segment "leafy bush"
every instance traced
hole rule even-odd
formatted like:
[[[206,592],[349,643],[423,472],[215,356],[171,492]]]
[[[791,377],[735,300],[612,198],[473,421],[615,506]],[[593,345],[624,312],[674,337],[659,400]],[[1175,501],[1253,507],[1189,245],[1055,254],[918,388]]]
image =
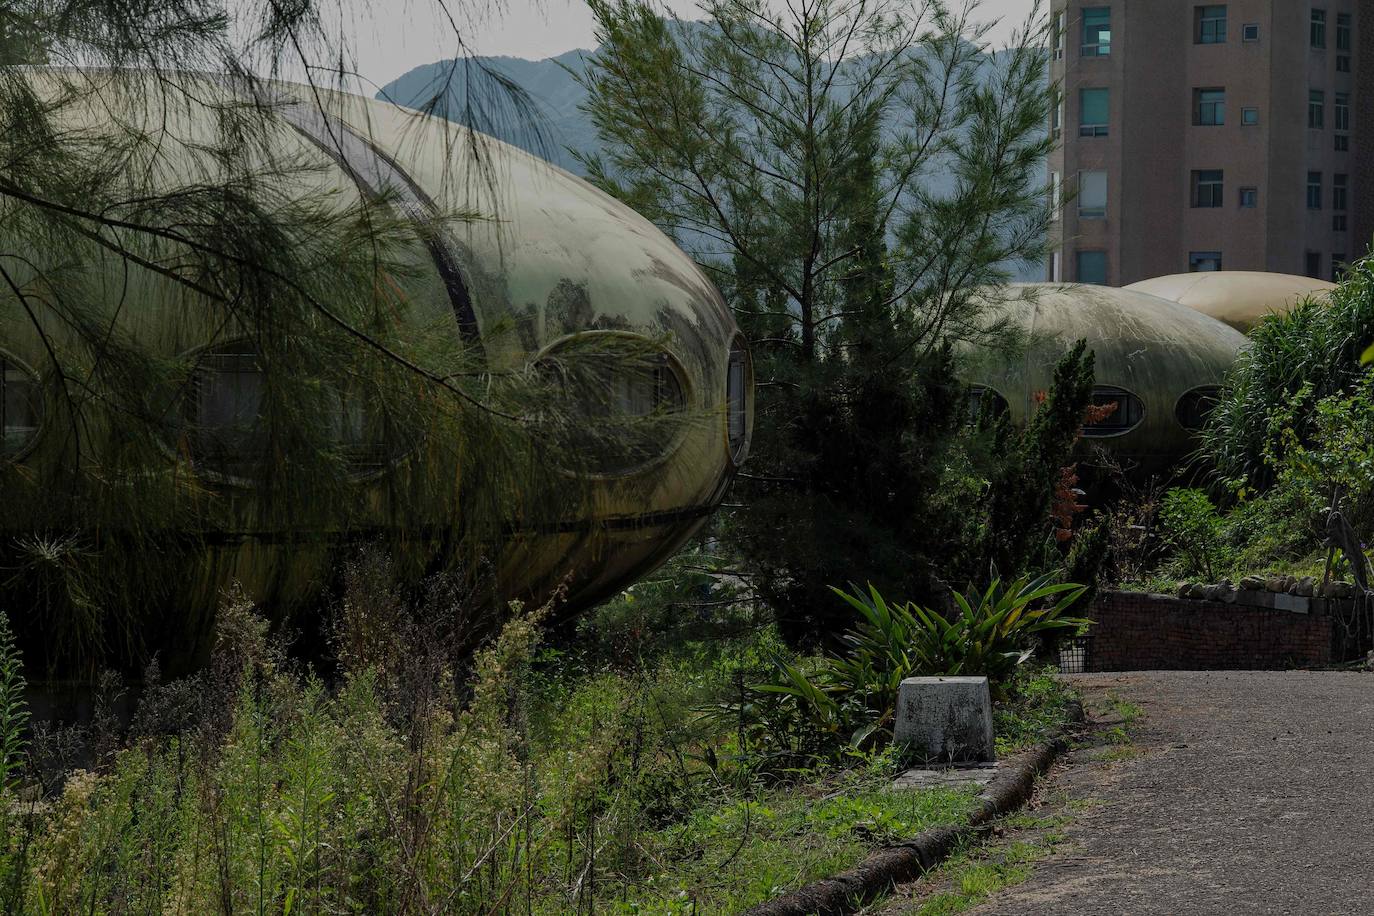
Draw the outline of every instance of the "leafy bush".
[[[1241,351],[1228,379],[1228,385],[1204,429],[1202,453],[1213,464],[1224,490],[1248,497],[1273,485],[1276,479],[1275,461],[1291,443],[1310,444],[1316,420],[1309,410],[1291,411],[1292,400],[1302,392],[1305,403],[1312,404],[1332,396],[1351,393],[1359,387],[1364,374],[1360,355],[1374,335],[1374,264],[1362,260],[1351,267],[1341,285],[1330,294],[1329,301],[1309,300],[1284,313],[1268,316],[1250,332],[1250,345]],[[1272,418],[1287,413],[1292,421],[1292,439],[1274,448]]]
[[[1217,569],[1225,559],[1226,551],[1223,540],[1224,523],[1211,501],[1202,490],[1191,488],[1177,488],[1166,492],[1160,511],[1160,520],[1165,541],[1174,548],[1183,575],[1202,575],[1210,581],[1215,580]]]
[[[808,733],[829,736],[837,743],[862,748],[890,741],[900,682],[907,677],[941,675],[987,675],[1000,696],[1017,668],[1033,655],[1037,639],[1053,631],[1082,628],[1090,622],[1066,613],[1085,591],[1083,585],[1051,583],[1049,575],[1031,579],[1024,577],[1009,584],[995,579],[987,589],[953,596],[958,610],[947,615],[912,603],[891,604],[871,584],[867,593],[833,590],[861,616],[856,627],[844,635],[847,651],[822,658],[810,670],[779,658],[777,680],[757,686],[757,692],[786,696],[797,719],[804,722]]]

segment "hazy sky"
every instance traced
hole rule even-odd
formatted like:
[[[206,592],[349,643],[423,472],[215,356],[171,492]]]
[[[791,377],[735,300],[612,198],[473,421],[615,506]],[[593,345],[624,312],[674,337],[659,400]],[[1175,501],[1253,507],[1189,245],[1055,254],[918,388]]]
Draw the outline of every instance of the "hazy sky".
[[[455,55],[451,30],[441,20],[437,4],[429,0],[339,0],[348,17],[342,25],[343,34],[350,37],[362,77],[380,86],[415,66]],[[506,0],[505,8],[467,25],[464,30],[475,53],[542,59],[577,48],[588,48],[594,45],[591,16],[583,0]],[[1005,38],[1014,24],[1020,24],[1031,8],[1034,0],[983,0],[978,13],[981,20],[1003,19],[1002,26],[991,34],[993,39]],[[696,7],[693,0],[668,0],[668,5],[682,16],[691,16]]]

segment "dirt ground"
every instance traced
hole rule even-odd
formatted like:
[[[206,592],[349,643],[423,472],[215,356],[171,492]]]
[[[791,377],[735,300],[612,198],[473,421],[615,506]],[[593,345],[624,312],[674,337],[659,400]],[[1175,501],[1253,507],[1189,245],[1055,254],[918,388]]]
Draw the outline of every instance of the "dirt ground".
[[[1019,827],[1013,818],[1001,838],[972,856],[995,863],[1011,849],[1019,849],[1021,873],[967,912],[985,916],[1023,914],[1374,914],[1374,674],[1358,672],[1152,672],[1077,676],[1094,721],[1083,743],[1043,780]],[[875,912],[913,915],[940,894],[959,890],[959,869],[955,865],[901,889]]]

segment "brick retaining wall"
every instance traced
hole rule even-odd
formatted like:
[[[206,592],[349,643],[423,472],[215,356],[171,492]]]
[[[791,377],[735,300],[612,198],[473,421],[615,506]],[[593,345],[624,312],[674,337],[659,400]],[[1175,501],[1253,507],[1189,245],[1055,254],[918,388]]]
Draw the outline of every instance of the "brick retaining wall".
[[[1345,610],[1350,603],[1242,592],[1236,603],[1188,599],[1134,592],[1102,592],[1087,615],[1096,622],[1089,632],[1085,664],[1088,671],[1278,669],[1328,666],[1351,656],[1359,647],[1346,648],[1346,631],[1331,614]],[[1285,607],[1273,607],[1276,596]]]

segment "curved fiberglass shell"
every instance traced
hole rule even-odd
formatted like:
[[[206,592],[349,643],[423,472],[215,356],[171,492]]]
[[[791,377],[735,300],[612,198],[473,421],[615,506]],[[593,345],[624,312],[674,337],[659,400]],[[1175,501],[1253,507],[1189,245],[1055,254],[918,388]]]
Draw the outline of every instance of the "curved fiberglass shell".
[[[273,106],[272,156],[302,165],[297,181],[326,200],[382,200],[398,218],[479,213],[477,218],[443,219],[440,232],[415,221],[412,270],[385,279],[404,289],[403,338],[440,338],[478,355],[482,372],[536,375],[571,350],[599,340],[632,341],[655,354],[644,386],[615,388],[611,404],[587,408],[591,420],[615,410],[649,414],[662,402],[688,418],[647,457],[591,456],[565,471],[580,496],[568,511],[556,518],[510,519],[493,565],[500,597],[538,600],[565,584],[569,610],[611,595],[665,560],[703,523],[720,501],[747,449],[752,425],[752,372],[742,338],[719,292],[690,258],[647,220],[586,182],[511,146],[389,103],[286,84],[268,84],[269,99],[244,100]],[[196,444],[205,454],[230,456],[217,470],[167,449],[165,474],[191,473],[215,496],[210,530],[195,566],[185,572],[169,601],[200,635],[222,589],[238,580],[254,598],[288,607],[313,600],[358,532],[399,525],[387,509],[405,489],[430,488],[407,503],[421,508],[391,540],[392,549],[413,553],[405,567],[420,573],[442,568],[458,527],[457,490],[483,478],[481,469],[458,465],[455,478],[423,472],[432,448],[380,452],[372,430],[357,433],[366,472],[357,474],[353,516],[332,520],[325,505],[305,530],[273,518],[238,467],[268,447],[240,431]],[[180,284],[106,259],[104,286],[135,306],[110,309],[123,340],[168,360],[204,353],[193,378],[195,399],[180,414],[197,422],[237,422],[262,383],[260,360]],[[196,144],[212,149],[219,129],[214,112],[190,104],[146,110],[158,96],[138,74],[91,73],[82,76],[100,84],[88,106],[70,106],[60,115],[73,130],[100,125],[118,101],[124,118],[146,117],[166,139],[154,154],[170,183],[194,180]],[[64,329],[55,321],[41,331],[15,300],[0,298],[0,358],[15,391],[53,383],[47,345],[63,346]],[[64,445],[35,408],[18,421],[1,459],[28,473],[59,462]],[[233,98],[245,89],[207,77],[199,87],[207,97]],[[29,78],[40,88],[72,75],[36,69]],[[0,524],[3,533],[22,534],[27,520],[10,513]],[[344,408],[333,424],[342,429],[367,423]]]
[[[1143,293],[1179,303],[1225,323],[1245,334],[1266,315],[1284,311],[1305,298],[1322,295],[1335,288],[1335,284],[1314,278],[1285,274],[1251,271],[1212,271],[1170,275],[1152,278],[1128,285],[1124,289]]]
[[[991,388],[1004,398],[1011,421],[1023,424],[1034,411],[1038,394],[1050,388],[1055,364],[1082,337],[1095,355],[1095,402],[1117,404],[1115,411],[1098,428],[1085,430],[1085,439],[1110,451],[1127,465],[1153,470],[1166,469],[1193,450],[1192,432],[1184,423],[1197,411],[1194,403],[1200,394],[1211,394],[1220,386],[1245,338],[1234,329],[1176,303],[1128,290],[1081,284],[1015,284],[999,292],[989,306],[994,313],[1004,315],[1025,334],[1025,349],[1012,357],[986,352],[972,355],[966,381],[977,387]]]

